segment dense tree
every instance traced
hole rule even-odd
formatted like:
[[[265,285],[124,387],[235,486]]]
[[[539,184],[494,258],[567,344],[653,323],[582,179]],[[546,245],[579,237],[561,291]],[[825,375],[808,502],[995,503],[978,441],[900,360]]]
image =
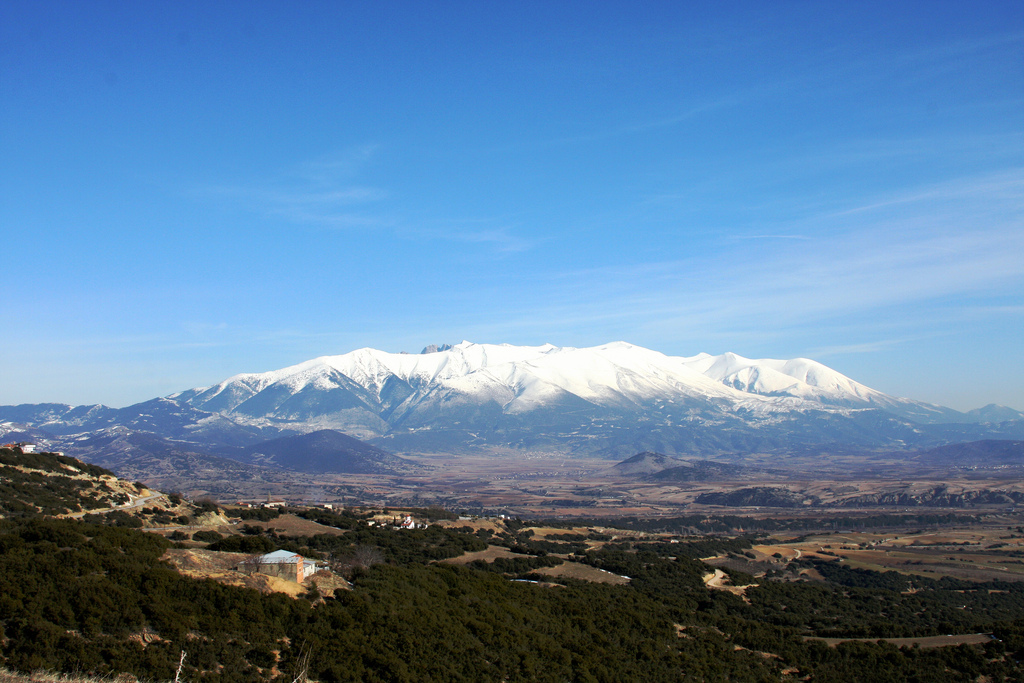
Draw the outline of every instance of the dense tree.
[[[507,580],[562,561],[536,546],[536,554],[477,566],[453,566],[436,561],[488,545],[471,529],[432,528],[403,531],[366,526],[357,514],[329,513],[322,520],[347,529],[343,535],[285,536],[263,531],[215,540],[209,547],[256,554],[278,548],[319,554],[345,564],[355,587],[324,600],[314,593],[298,599],[184,577],[159,559],[171,543],[158,536],[123,527],[41,518],[0,521],[0,657],[7,668],[112,674],[125,671],[147,680],[171,680],[181,651],[186,649],[185,680],[235,683],[293,677],[306,666],[310,677],[328,683],[347,681],[536,681],[701,680],[922,681],[1021,680],[1024,675],[1024,584],[914,579],[915,593],[906,593],[907,579],[899,574],[851,569],[837,562],[807,561],[826,580],[817,582],[785,582],[734,575],[734,581],[755,582],[742,597],[704,587],[702,553],[743,551],[751,539],[700,538],[678,543],[636,541],[606,544],[601,550],[582,550],[583,537],[567,539],[575,560],[630,578],[628,585],[593,584],[565,578],[555,587]],[[836,636],[873,638],[990,631],[996,639],[986,645],[923,649],[853,641],[832,647],[806,637]],[[538,543],[519,522],[507,534],[511,543]]]

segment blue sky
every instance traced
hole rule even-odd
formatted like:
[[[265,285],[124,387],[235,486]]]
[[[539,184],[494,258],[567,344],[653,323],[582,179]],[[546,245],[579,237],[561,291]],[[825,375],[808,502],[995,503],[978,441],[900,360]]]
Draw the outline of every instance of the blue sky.
[[[748,357],[811,357],[879,390],[966,410],[993,402],[1024,410],[1024,5],[1018,2],[480,3],[52,2],[5,0],[0,6],[0,216],[6,261],[0,303],[6,330],[0,345],[0,404],[51,401],[119,405],[362,347],[414,352],[431,343],[476,342],[586,346],[622,339],[675,356],[732,351]]]

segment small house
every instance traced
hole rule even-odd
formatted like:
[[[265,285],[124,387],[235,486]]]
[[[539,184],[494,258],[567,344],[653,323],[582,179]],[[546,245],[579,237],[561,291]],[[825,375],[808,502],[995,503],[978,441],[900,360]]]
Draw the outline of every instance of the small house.
[[[314,561],[292,552],[283,550],[278,550],[259,557],[254,569],[260,573],[300,583],[323,568]]]

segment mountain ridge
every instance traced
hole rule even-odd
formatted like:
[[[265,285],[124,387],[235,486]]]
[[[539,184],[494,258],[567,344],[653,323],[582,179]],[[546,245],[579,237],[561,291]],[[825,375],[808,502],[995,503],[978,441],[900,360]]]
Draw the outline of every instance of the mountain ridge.
[[[245,448],[233,453],[223,452],[226,456],[241,462],[278,467],[312,474],[337,473],[379,474],[415,470],[415,465],[399,457],[334,430],[318,430],[310,433],[282,437]]]
[[[294,395],[344,389],[352,394],[349,407],[395,407],[424,389],[442,387],[457,393],[470,393],[496,400],[505,412],[526,412],[550,398],[568,393],[596,405],[642,403],[645,399],[675,393],[746,402],[763,409],[790,399],[812,402],[816,407],[881,408],[902,416],[934,421],[969,421],[971,416],[945,407],[883,394],[811,359],[749,359],[730,352],[717,356],[702,353],[691,357],[673,357],[620,341],[590,348],[475,344],[465,341],[448,349],[419,355],[383,352],[365,347],[342,355],[320,357],[274,371],[235,375],[217,384],[170,394],[169,398],[217,412],[258,414],[271,405],[285,419],[298,416],[289,400]],[[277,403],[268,391],[286,399]],[[252,399],[263,393],[262,402]]]

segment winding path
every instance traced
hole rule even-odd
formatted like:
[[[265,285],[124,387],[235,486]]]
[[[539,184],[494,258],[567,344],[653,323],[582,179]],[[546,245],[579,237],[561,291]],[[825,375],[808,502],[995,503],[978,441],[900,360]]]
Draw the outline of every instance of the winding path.
[[[70,513],[64,516],[70,518],[80,518],[87,514],[101,514],[119,510],[123,511],[141,507],[155,499],[161,497],[165,494],[157,493],[152,495],[140,497],[129,503],[124,505],[100,509],[92,509],[79,512]]]

